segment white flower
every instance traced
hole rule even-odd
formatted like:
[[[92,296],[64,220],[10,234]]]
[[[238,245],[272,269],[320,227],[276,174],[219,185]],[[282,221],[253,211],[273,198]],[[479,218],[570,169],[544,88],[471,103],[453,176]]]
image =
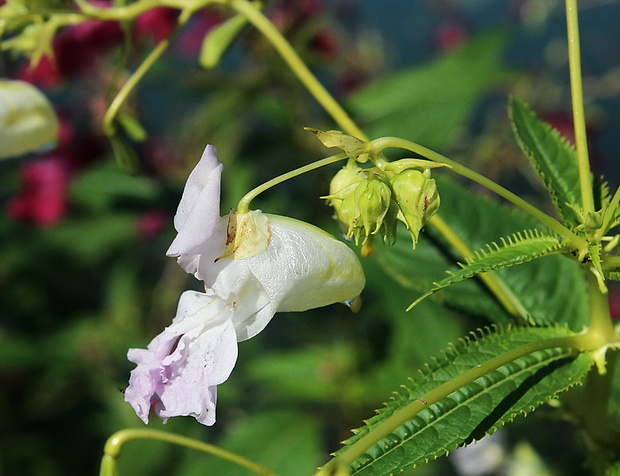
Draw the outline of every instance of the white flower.
[[[15,80],[0,80],[0,145],[0,158],[6,158],[40,150],[51,145],[57,139],[59,124],[52,106],[43,94],[36,88],[27,82]]]
[[[168,256],[176,256],[180,265],[205,283],[206,293],[187,292],[182,295],[177,314],[172,325],[150,343],[147,350],[130,349],[128,358],[139,366],[133,371],[125,398],[146,423],[151,405],[162,419],[177,415],[191,415],[204,424],[213,424],[215,420],[216,385],[226,380],[234,365],[237,353],[237,342],[249,339],[261,331],[277,311],[300,311],[351,300],[359,295],[365,284],[362,268],[355,254],[344,244],[316,227],[300,221],[255,211],[219,217],[221,165],[218,160],[214,146],[207,146],[199,163],[189,176],[174,221],[178,234],[167,252]]]

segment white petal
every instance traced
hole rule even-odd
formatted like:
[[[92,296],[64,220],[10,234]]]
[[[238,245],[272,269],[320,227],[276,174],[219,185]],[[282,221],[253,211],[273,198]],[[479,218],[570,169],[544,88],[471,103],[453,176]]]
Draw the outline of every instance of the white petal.
[[[363,270],[355,253],[344,244],[318,228],[301,221],[273,215],[267,215],[271,229],[271,240],[267,250],[250,258],[240,259],[225,258],[213,263],[216,256],[209,254],[202,255],[196,275],[215,293],[225,298],[232,292],[241,301],[252,300],[255,314],[246,312],[234,318],[239,340],[249,339],[261,331],[278,311],[301,311],[351,299],[359,295],[364,287],[365,281]]]
[[[59,124],[53,108],[42,92],[32,85],[23,81],[1,79],[0,84],[0,159],[37,151],[50,146],[57,140]]]
[[[216,149],[212,145],[207,145],[200,160],[189,176],[174,219],[175,229],[179,232],[167,252],[167,256],[176,256],[196,254],[198,249],[209,241],[219,221],[220,215],[220,186],[221,176],[223,165],[218,161]]]

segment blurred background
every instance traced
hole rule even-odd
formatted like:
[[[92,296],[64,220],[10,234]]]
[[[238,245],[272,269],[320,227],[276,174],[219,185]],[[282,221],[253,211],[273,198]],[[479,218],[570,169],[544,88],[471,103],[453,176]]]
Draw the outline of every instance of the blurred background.
[[[138,165],[133,176],[120,170],[100,125],[115,86],[122,83],[154,46],[174,30],[176,11],[161,7],[141,15],[133,25],[94,21],[62,29],[52,43],[55,62],[45,57],[37,64],[5,53],[0,54],[0,76],[27,80],[42,89],[54,105],[61,122],[59,144],[53,151],[0,161],[0,475],[96,475],[105,439],[118,429],[143,426],[121,395],[133,365],[125,359],[128,347],[143,347],[171,321],[181,291],[201,286],[164,254],[174,235],[172,220],[186,178],[207,142],[216,146],[224,164],[222,212],[226,212],[251,188],[279,174],[329,154],[303,126],[332,129],[334,125],[269,46],[251,27],[245,30],[217,68],[206,71],[197,63],[204,35],[227,16],[223,10],[202,10],[176,36],[169,50],[145,77],[125,108],[147,134],[125,134],[125,154]],[[556,0],[394,0],[269,0],[264,10],[315,72],[370,136],[397,135],[420,143],[480,171],[548,209],[542,190],[513,138],[507,112],[507,97],[515,93],[570,140],[572,134],[563,2]],[[393,278],[380,249],[364,262],[368,281],[361,313],[353,314],[341,304],[299,314],[278,314],[262,334],[239,345],[239,361],[229,381],[219,387],[218,422],[207,429],[191,418],[174,418],[164,425],[153,419],[151,426],[217,444],[256,460],[283,475],[309,474],[411,375],[441,349],[484,323],[479,317],[441,307],[430,299],[410,314],[403,311],[418,294]],[[620,85],[620,1],[584,0],[580,3],[587,119],[593,168],[615,188],[618,184]],[[582,445],[568,423],[523,419],[471,450],[408,472],[415,475],[486,474],[584,474]],[[156,442],[131,442],[125,448],[119,463],[122,475],[242,475],[251,473],[210,457]],[[318,197],[327,193],[336,165],[294,179],[258,197],[253,205],[265,211],[303,219],[338,234],[331,210]],[[611,295],[613,313],[620,314],[617,296]]]

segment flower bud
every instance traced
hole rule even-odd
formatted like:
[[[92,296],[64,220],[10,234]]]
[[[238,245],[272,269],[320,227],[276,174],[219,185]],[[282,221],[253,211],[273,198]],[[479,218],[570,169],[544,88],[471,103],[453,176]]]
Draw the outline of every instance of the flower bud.
[[[390,206],[391,192],[390,187],[381,179],[374,177],[369,177],[369,179],[359,184],[356,189],[354,195],[355,202],[359,211],[359,221],[358,225],[363,231],[366,240],[369,236],[377,233],[380,229]]]
[[[425,224],[436,212],[439,207],[440,201],[435,181],[430,178],[430,173],[427,169],[424,173],[417,170],[407,169],[394,176],[391,180],[391,185],[394,192],[394,196],[399,208],[397,218],[405,224],[411,235],[414,249],[418,239],[419,233],[421,229]]]
[[[353,227],[350,225],[356,220],[357,214],[357,210],[354,193],[358,185],[364,181],[366,176],[359,167],[344,166],[333,178],[330,184],[330,195],[322,197],[321,198],[327,199],[329,205],[333,207],[336,214],[335,218],[343,225],[346,230],[346,235],[347,239],[353,238]]]

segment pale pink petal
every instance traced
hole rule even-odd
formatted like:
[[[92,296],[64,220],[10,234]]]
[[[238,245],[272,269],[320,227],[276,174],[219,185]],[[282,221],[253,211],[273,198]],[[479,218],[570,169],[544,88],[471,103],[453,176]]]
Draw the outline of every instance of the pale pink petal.
[[[151,409],[165,421],[170,417],[188,415],[207,425],[212,425],[215,421],[216,386],[226,380],[234,367],[237,356],[237,339],[232,321],[233,307],[217,296],[193,291],[185,291],[180,298],[177,314],[171,326],[167,327],[161,334],[152,340],[147,349],[129,349],[128,359],[137,364],[130,377],[130,384],[125,393],[125,401],[129,402],[142,420],[147,424]]]

